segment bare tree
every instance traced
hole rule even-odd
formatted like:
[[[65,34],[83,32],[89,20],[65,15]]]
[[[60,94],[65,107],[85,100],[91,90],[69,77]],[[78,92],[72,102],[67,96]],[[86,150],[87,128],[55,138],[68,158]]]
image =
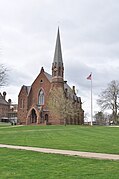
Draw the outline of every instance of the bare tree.
[[[3,64],[0,64],[0,87],[3,86],[5,86],[7,83],[7,68],[5,68]]]
[[[100,112],[97,112],[94,116],[96,123],[96,124],[100,125],[104,125],[109,124],[109,121],[107,117],[107,114],[102,112],[103,111],[98,111]]]
[[[118,117],[119,101],[119,81],[116,81],[114,80],[109,83],[107,88],[103,91],[101,93],[99,96],[99,99],[97,101],[98,105],[100,106],[103,111],[107,109],[113,110],[112,111],[113,120],[116,122],[117,122]]]

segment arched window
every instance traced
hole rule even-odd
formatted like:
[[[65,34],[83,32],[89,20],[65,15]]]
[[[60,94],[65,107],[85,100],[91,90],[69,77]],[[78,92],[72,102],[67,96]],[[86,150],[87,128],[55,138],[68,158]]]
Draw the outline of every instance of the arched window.
[[[40,90],[38,98],[38,104],[40,105],[44,105],[44,94],[43,90]]]

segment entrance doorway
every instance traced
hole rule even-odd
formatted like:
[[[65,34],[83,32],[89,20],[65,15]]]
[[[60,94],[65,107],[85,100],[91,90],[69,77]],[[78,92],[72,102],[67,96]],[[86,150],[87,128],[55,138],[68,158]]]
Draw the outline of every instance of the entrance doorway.
[[[33,109],[32,108],[31,115],[31,123],[36,123],[37,122],[37,118],[36,111]]]

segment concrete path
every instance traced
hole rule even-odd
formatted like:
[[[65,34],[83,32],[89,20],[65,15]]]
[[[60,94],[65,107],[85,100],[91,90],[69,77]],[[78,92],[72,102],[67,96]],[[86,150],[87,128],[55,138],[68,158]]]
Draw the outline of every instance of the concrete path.
[[[0,148],[8,148],[22,150],[26,150],[40,152],[45,153],[60,154],[65,155],[78,156],[86,158],[104,159],[111,160],[119,160],[119,155],[111,154],[96,153],[88,152],[82,152],[78,151],[64,150],[55,149],[41,148],[32,147],[20,146],[16,146],[10,145],[0,144]]]

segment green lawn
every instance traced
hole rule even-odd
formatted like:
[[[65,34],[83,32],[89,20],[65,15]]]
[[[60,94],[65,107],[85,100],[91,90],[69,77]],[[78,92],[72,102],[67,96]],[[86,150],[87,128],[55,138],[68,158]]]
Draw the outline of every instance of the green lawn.
[[[3,179],[57,179],[119,179],[119,171],[118,169],[119,165],[119,161],[100,160],[92,159],[81,158],[76,156],[67,156],[61,155],[40,153],[31,151],[26,151],[10,149],[0,148],[0,178]],[[16,126],[0,125],[0,143],[4,144],[8,144],[29,146],[44,147],[62,149],[76,150],[85,151],[99,152],[112,153],[119,154],[119,128],[102,127],[98,127],[94,126],[93,127],[87,126],[46,126]]]
[[[119,177],[119,161],[100,160],[92,159],[88,159],[82,158],[75,156],[67,156],[52,154],[47,154],[29,151],[25,151],[1,148],[0,151],[0,178],[3,179],[118,179]]]
[[[95,152],[110,153],[119,154],[119,128],[106,127],[102,127],[92,126],[94,127],[86,126],[78,126],[72,125],[68,126],[68,124],[65,128],[65,126],[25,126],[15,127],[11,126],[1,127],[0,130],[0,143],[5,144],[21,145],[25,146],[29,146],[53,148],[62,149],[75,150],[86,151]]]

